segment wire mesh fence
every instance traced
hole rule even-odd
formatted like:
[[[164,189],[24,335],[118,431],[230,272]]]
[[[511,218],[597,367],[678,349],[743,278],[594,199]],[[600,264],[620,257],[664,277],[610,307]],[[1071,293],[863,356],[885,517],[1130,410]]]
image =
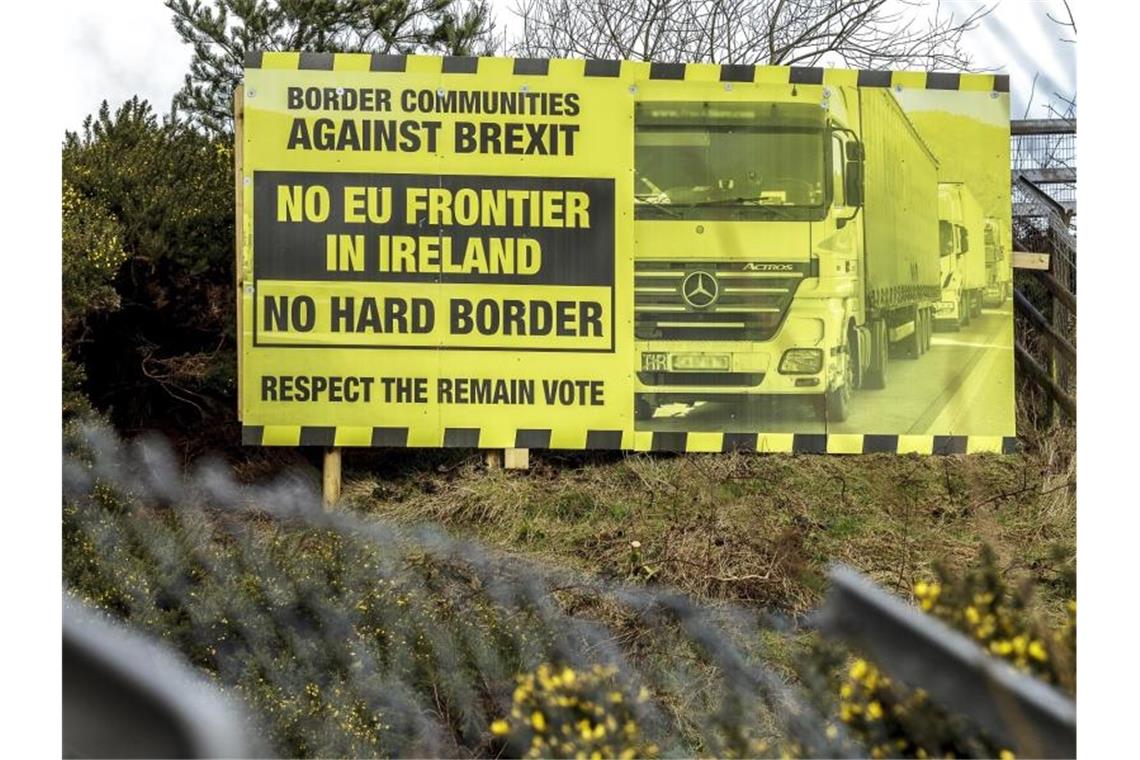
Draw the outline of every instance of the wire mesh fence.
[[[1076,168],[1076,132],[1065,131],[1054,133],[1016,134],[1011,137],[1011,157],[1013,170],[1065,168]],[[1068,126],[1066,120],[1056,120],[1064,123]]]
[[[1043,283],[1031,275],[1019,275],[1016,283],[1020,296],[1048,321],[1048,327],[1071,347],[1076,345],[1075,299],[1059,299],[1050,290],[1059,288],[1075,296],[1077,285],[1076,220],[1076,123],[1071,117],[1047,120],[1019,122],[1011,137],[1013,222],[1014,241],[1021,250],[1050,253],[1049,283]],[[1057,340],[1020,313],[1017,322],[1018,346],[1046,372],[1060,394],[1072,399],[1076,391],[1075,362],[1058,360]],[[1051,394],[1028,384],[1023,388],[1024,408],[1042,409],[1041,419],[1053,420]]]
[[[428,527],[407,527],[319,509],[319,498],[303,480],[286,477],[268,486],[240,486],[221,463],[206,463],[183,475],[166,445],[154,438],[124,445],[106,430],[87,426],[71,439],[64,461],[65,593],[164,640],[250,708],[250,729],[273,751],[286,756],[483,756],[491,754],[570,756],[594,754],[757,756],[788,751],[817,757],[861,752],[842,728],[808,699],[804,681],[794,686],[766,663],[765,642],[791,628],[794,621],[756,610],[704,605],[666,590],[611,582],[510,557]],[[572,727],[557,736],[545,735],[546,726]],[[516,676],[530,673],[529,687]]]

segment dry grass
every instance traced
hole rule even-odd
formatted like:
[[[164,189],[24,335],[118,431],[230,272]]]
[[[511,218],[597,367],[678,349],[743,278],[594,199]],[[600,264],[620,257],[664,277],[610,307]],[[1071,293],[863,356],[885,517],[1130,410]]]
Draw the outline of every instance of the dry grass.
[[[939,562],[953,569],[969,565],[984,542],[994,547],[1006,571],[1038,584],[1046,613],[1059,612],[1061,600],[1072,593],[1068,580],[1075,557],[1075,458],[1071,431],[1061,428],[1034,438],[1026,454],[941,457],[875,455],[840,457],[741,454],[723,455],[577,455],[533,454],[530,472],[487,470],[478,456],[438,455],[425,463],[405,456],[390,464],[388,477],[382,476],[383,454],[350,457],[346,499],[353,508],[406,523],[437,522],[462,535],[475,537],[504,549],[622,579],[667,584],[706,599],[737,601],[799,614],[818,602],[828,563],[842,560],[863,570],[888,587],[904,593]]]

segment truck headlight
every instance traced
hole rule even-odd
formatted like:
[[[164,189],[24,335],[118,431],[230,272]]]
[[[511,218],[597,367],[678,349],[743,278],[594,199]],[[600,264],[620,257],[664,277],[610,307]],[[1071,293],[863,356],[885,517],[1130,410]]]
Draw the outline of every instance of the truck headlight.
[[[815,348],[793,348],[785,351],[779,365],[779,373],[784,374],[816,374],[822,369],[823,353],[821,349]]]

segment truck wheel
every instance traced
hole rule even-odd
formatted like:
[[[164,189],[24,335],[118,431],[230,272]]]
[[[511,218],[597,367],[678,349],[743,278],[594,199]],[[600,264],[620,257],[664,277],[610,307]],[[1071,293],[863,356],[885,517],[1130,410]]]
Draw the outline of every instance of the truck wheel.
[[[645,398],[640,396],[635,396],[635,419],[643,421],[652,419],[656,410],[655,406]]]
[[[848,419],[852,392],[850,383],[845,383],[841,386],[828,391],[826,395],[826,422],[844,422]]]
[[[848,329],[844,383],[839,387],[828,390],[826,394],[826,421],[844,422],[848,418],[852,393],[854,389],[861,386],[862,379],[857,334],[855,329]]]
[[[848,330],[847,343],[847,371],[851,389],[858,389],[863,387],[864,379],[864,375],[857,331],[859,328],[852,328]]]
[[[968,292],[964,292],[961,296],[959,307],[959,326],[961,327],[969,325],[971,320],[970,318],[972,310],[972,300]]]
[[[929,351],[932,346],[932,337],[934,330],[934,312],[930,307],[923,310],[925,315],[924,324],[924,353]]]
[[[923,336],[924,332],[924,323],[922,309],[915,309],[913,321],[913,331],[901,341],[901,347],[903,354],[907,359],[916,360],[922,355],[924,342]]]
[[[871,353],[870,362],[865,374],[863,387],[874,390],[879,390],[886,387],[889,344],[886,322],[882,319],[876,319],[872,324],[870,347]]]
[[[972,317],[981,317],[982,307],[983,306],[981,297],[976,295],[972,302],[973,310]]]

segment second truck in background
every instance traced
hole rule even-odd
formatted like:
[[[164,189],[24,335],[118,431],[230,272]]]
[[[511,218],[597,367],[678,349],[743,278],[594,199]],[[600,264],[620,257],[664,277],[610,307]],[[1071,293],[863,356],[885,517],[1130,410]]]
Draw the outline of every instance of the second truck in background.
[[[1000,228],[998,220],[988,216],[985,221],[986,283],[983,296],[984,305],[988,307],[1001,307],[1010,295],[1012,269],[1006,258],[1006,252],[1000,241]]]
[[[987,278],[985,235],[985,223],[981,206],[965,184],[958,182],[941,182],[939,186],[938,198],[939,216],[940,268],[942,280],[941,297],[935,309],[936,325],[939,329],[956,330],[968,324],[972,317],[980,315]]]

